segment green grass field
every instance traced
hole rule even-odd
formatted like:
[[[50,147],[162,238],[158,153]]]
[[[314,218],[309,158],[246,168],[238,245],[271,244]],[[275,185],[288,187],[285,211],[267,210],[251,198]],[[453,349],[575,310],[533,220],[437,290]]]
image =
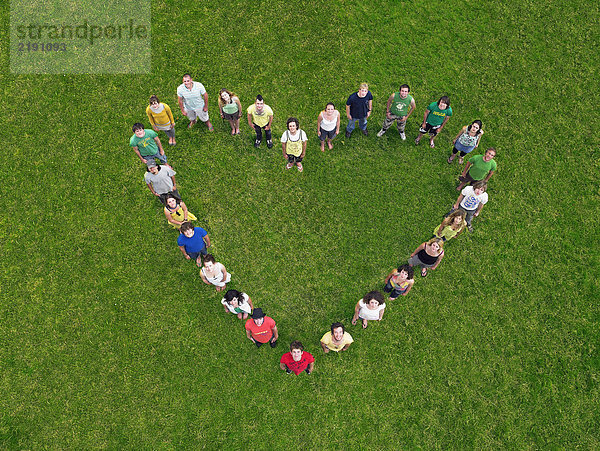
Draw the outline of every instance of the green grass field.
[[[0,98],[3,136],[0,307],[0,447],[8,449],[156,448],[263,449],[530,448],[600,448],[600,332],[597,225],[599,216],[598,151],[598,5],[580,1],[455,2],[397,1],[200,1],[155,0],[152,5],[152,72],[145,75],[14,75],[9,72],[8,42],[9,6],[2,3]],[[148,122],[144,111],[149,95],[156,94],[176,113],[178,146],[165,148],[185,202],[211,236],[213,253],[233,274],[231,287],[245,291],[279,324],[280,347],[256,349],[245,337],[242,322],[222,311],[219,294],[202,283],[195,265],[183,259],[160,206],[143,183],[144,169],[128,145],[133,122]],[[418,276],[411,294],[389,304],[382,322],[350,327],[355,302],[369,290],[383,288],[383,278],[425,240],[456,198],[457,164],[446,165],[452,138],[465,125],[479,117],[487,130],[480,148],[496,146],[499,169],[490,182],[489,199],[473,231],[448,244],[442,265],[425,279]],[[365,80],[374,96],[369,136],[336,137],[334,151],[321,153],[315,131],[317,114],[331,100],[342,111],[347,97]],[[242,135],[234,138],[219,118],[215,95],[222,86],[237,92],[245,109],[259,92],[275,112],[273,150],[253,149],[251,131],[242,119]],[[215,133],[201,126],[186,130],[187,119],[179,115],[175,91],[186,71],[207,87]],[[394,129],[376,139],[388,95],[406,81],[418,104],[403,143]],[[454,114],[433,148],[412,144],[427,103],[449,94]],[[297,116],[309,139],[304,172],[286,171],[278,142],[288,116]],[[296,338],[316,357],[315,373],[291,378],[278,369],[279,357]],[[342,321],[356,340],[347,353],[323,355],[318,342],[333,321]]]

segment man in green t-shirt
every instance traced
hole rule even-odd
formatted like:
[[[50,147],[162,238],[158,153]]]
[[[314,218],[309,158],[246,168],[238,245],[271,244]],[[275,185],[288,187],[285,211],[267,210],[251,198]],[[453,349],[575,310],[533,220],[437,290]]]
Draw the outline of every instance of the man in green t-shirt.
[[[452,114],[453,114],[450,104],[450,100],[448,96],[443,96],[436,102],[429,103],[424,115],[424,119],[419,131],[419,134],[414,143],[418,145],[423,135],[429,132],[430,138],[430,147],[433,148],[435,147],[434,141],[436,136],[440,133]]]
[[[412,96],[409,94],[410,90],[409,85],[404,84],[400,86],[399,92],[392,93],[388,99],[387,103],[386,114],[381,130],[377,134],[378,138],[382,136],[392,124],[396,121],[398,131],[402,140],[406,140],[406,136],[404,132],[407,119],[414,110],[415,108],[415,102]]]
[[[143,123],[135,123],[133,126],[134,135],[130,139],[130,145],[140,159],[142,163],[146,164],[149,162],[154,162],[157,158],[162,164],[167,164],[167,158],[157,133],[149,129],[144,129]]]
[[[459,179],[460,183],[456,189],[460,192],[466,184],[472,185],[474,182],[483,181],[487,183],[498,167],[494,158],[496,155],[496,150],[492,147],[487,149],[484,155],[475,155],[470,157]]]

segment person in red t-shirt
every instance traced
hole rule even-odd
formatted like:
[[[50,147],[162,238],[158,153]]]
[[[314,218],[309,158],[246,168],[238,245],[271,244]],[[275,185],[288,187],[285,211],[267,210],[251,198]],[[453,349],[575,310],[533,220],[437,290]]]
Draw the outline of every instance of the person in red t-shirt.
[[[314,357],[309,353],[303,351],[303,344],[299,341],[293,341],[290,346],[290,352],[286,353],[281,357],[280,364],[280,368],[290,375],[293,371],[297,376],[303,371],[310,375],[314,368]]]
[[[246,321],[245,326],[247,337],[249,339],[259,347],[268,342],[273,349],[277,345],[278,331],[274,320],[264,314],[261,308],[254,308],[251,318]]]

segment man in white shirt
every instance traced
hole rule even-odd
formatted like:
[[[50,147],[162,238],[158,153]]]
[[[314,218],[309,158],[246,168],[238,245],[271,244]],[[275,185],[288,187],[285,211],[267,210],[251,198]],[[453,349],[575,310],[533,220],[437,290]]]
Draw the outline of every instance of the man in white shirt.
[[[196,123],[198,118],[207,125],[210,132],[214,129],[209,119],[208,110],[208,95],[202,83],[198,82],[194,82],[190,74],[183,75],[183,83],[177,89],[178,101],[181,113],[189,118],[190,122],[187,128],[191,128]]]

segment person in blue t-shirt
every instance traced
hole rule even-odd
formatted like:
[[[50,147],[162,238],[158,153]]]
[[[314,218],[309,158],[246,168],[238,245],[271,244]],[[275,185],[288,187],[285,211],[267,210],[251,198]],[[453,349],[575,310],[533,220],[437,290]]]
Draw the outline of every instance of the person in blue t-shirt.
[[[368,88],[368,84],[363,82],[360,86],[358,91],[350,95],[346,103],[346,114],[349,121],[346,130],[346,137],[350,137],[355,127],[355,122],[359,120],[359,127],[364,135],[368,135],[367,126],[367,119],[370,115],[372,110],[372,103],[373,97]]]
[[[186,221],[181,226],[180,231],[181,233],[177,240],[180,249],[186,259],[195,259],[198,267],[202,266],[201,255],[207,255],[207,249],[211,244],[207,231],[200,227],[194,227],[192,223]]]

